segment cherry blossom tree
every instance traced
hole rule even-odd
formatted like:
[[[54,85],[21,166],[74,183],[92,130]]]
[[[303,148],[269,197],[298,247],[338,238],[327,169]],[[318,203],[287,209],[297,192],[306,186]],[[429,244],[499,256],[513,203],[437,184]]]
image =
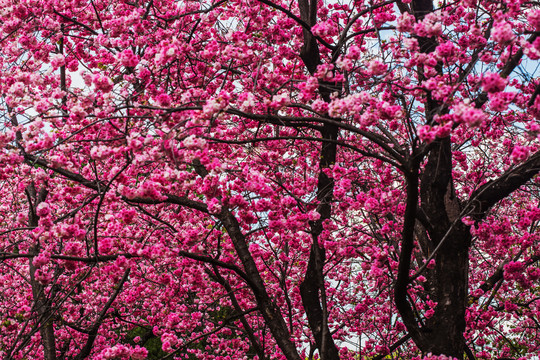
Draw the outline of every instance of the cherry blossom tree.
[[[540,352],[540,188],[540,82],[537,71],[540,54],[540,7],[536,1],[512,0],[330,0],[182,0],[1,0],[0,5],[0,191],[0,355],[6,359],[406,359],[530,359]]]

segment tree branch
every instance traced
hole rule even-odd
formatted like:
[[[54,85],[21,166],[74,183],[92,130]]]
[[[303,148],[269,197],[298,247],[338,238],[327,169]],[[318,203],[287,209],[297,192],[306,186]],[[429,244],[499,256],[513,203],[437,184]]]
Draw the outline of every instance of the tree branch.
[[[105,305],[102,309],[96,321],[93,326],[88,333],[88,337],[87,341],[85,345],[77,356],[76,359],[80,360],[85,359],[90,355],[93,345],[98,333],[98,331],[105,317],[108,310],[112,305],[116,298],[120,293],[124,284],[128,279],[131,269],[127,268],[120,282],[116,285],[116,289]]]
[[[471,196],[469,202],[473,202],[472,206],[471,217],[478,222],[486,216],[490,208],[529,181],[540,172],[540,151],[537,151],[524,162],[520,165],[508,171],[496,179],[486,183],[476,190]]]

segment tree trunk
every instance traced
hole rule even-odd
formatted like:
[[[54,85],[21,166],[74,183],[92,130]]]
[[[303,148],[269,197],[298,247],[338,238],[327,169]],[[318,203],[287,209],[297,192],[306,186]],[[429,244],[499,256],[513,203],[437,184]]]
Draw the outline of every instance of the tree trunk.
[[[435,285],[432,294],[432,300],[437,302],[434,315],[426,322],[425,337],[418,345],[422,351],[452,356],[462,360],[465,349],[465,344],[463,334],[465,330],[465,312],[467,304],[468,286],[468,258],[471,239],[469,227],[463,224],[460,217],[461,205],[456,196],[452,176],[452,153],[449,138],[437,140],[429,155],[420,184],[421,208],[425,215],[429,224],[428,233],[434,249],[440,245],[435,257],[435,271],[428,273],[429,281]]]
[[[39,319],[39,329],[45,360],[56,360],[56,348],[53,321],[53,313],[50,306],[51,299],[47,299],[45,292],[45,286],[35,279],[36,269],[32,262],[34,258],[29,258],[29,264],[30,278],[35,309]],[[35,229],[39,223],[39,217],[36,213],[36,209],[39,204],[44,201],[48,194],[45,188],[42,188],[38,194],[32,182],[25,190],[29,204],[29,215],[28,226]],[[36,243],[31,252],[36,255],[39,253],[40,249],[39,243]]]

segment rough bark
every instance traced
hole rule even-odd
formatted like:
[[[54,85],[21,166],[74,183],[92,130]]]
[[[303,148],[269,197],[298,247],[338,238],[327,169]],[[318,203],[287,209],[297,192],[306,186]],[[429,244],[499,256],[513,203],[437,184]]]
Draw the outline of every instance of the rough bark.
[[[238,256],[243,264],[247,277],[251,279],[253,293],[259,308],[263,317],[279,347],[283,352],[287,360],[299,360],[300,357],[294,344],[291,340],[290,334],[287,327],[280,310],[268,294],[263,280],[249,251],[247,242],[244,235],[241,231],[239,223],[229,210],[223,209],[219,216],[219,218],[230,236]]]
[[[284,354],[287,360],[301,360],[298,353],[280,309],[270,297],[266,289],[264,281],[250,252],[247,240],[241,229],[240,225],[236,217],[232,214],[230,210],[224,207],[217,216],[223,225],[231,239],[236,252],[244,268],[246,282],[248,283],[252,291],[259,309],[277,344]],[[207,176],[208,172],[198,159],[194,159],[193,165],[198,175],[203,178]]]
[[[335,163],[337,151],[338,126],[326,123],[321,131],[321,137],[330,142],[322,142],[321,146],[317,192],[317,199],[319,203],[317,210],[321,219],[311,222],[311,233],[313,241],[305,276],[300,286],[300,291],[303,305],[321,360],[339,360],[339,351],[333,340],[328,324],[328,312],[326,306],[326,296],[323,271],[325,259],[325,249],[319,242],[319,237],[323,230],[323,221],[330,218],[334,184],[333,180],[326,175],[323,170]],[[316,39],[308,30],[303,28],[304,42],[300,55],[308,71],[313,75],[321,61],[318,45]],[[317,0],[298,0],[301,19],[312,27],[316,23],[317,13]],[[320,84],[319,92],[324,101],[330,101],[330,95],[336,88],[335,84]]]
[[[443,354],[461,359],[465,350],[465,344],[463,336],[465,329],[465,312],[467,304],[468,286],[468,255],[471,239],[469,228],[460,221],[453,222],[458,218],[461,208],[455,193],[452,177],[452,156],[449,138],[438,140],[430,154],[422,177],[420,189],[422,209],[426,215],[431,226],[428,232],[433,245],[436,246],[443,242],[435,257],[435,271],[427,274],[435,288],[433,300],[437,302],[434,315],[426,323],[427,340],[421,345],[421,349],[436,354]]]
[[[45,286],[36,280],[35,276],[37,269],[32,263],[33,257],[29,257],[29,264],[30,279],[35,310],[39,319],[39,329],[44,356],[45,360],[56,360],[56,347],[53,320],[53,313],[51,307],[51,303],[52,299],[48,299],[45,293]],[[44,188],[37,192],[32,182],[25,190],[29,204],[29,217],[28,223],[29,227],[34,228],[38,227],[39,217],[36,213],[37,206],[47,198],[47,190]],[[37,242],[31,251],[34,254],[38,254],[41,248]]]
[[[432,299],[437,302],[433,316],[421,326],[406,298],[408,280],[408,273],[412,256],[412,226],[410,218],[416,193],[411,187],[415,186],[414,177],[408,176],[408,203],[402,239],[402,251],[398,276],[395,290],[396,304],[411,336],[421,351],[447,355],[462,359],[468,350],[463,335],[466,326],[465,319],[468,297],[469,250],[471,242],[470,228],[460,221],[463,211],[477,221],[483,219],[492,207],[528,181],[540,171],[540,152],[533,155],[521,165],[507,172],[497,179],[487,183],[473,193],[469,202],[464,205],[457,200],[452,177],[452,154],[450,138],[437,139],[430,147],[426,163],[421,175],[419,184],[420,210],[426,224],[425,231],[429,235],[430,249],[441,245],[435,256],[435,269],[426,273],[430,287],[429,292]],[[413,0],[411,8],[416,19],[420,20],[433,10],[432,0]],[[428,92],[425,113],[427,124],[431,123],[434,115],[445,112],[444,106],[433,100]],[[435,38],[418,38],[421,51],[427,53],[434,51],[438,44]],[[523,54],[517,53],[500,74],[507,77]],[[423,79],[423,68],[418,69],[419,80]],[[476,106],[481,106],[486,99],[476,100]]]
[[[421,175],[419,184],[415,183],[413,174],[408,176],[408,194],[407,212],[404,227],[398,280],[396,284],[396,304],[414,341],[422,351],[451,356],[462,359],[466,348],[463,336],[465,328],[465,312],[467,304],[468,284],[468,255],[471,238],[469,228],[460,221],[453,222],[459,217],[462,207],[456,196],[452,176],[452,155],[450,138],[437,139],[430,149],[425,166]],[[432,248],[441,245],[435,257],[435,270],[427,272],[428,282],[431,286],[430,294],[437,303],[434,315],[421,326],[420,319],[416,319],[406,297],[414,234],[414,221],[410,218],[416,207],[418,194],[420,198],[420,209],[427,222],[426,228]],[[421,20],[429,13],[433,11],[433,4],[431,0],[416,0],[412,2],[412,11],[417,20]],[[425,116],[427,123],[431,123],[434,115],[445,111],[442,105],[427,95]],[[438,44],[435,38],[418,38],[421,51],[427,53],[433,52]],[[419,80],[423,78],[423,68],[418,68]],[[414,186],[419,186],[419,194],[415,191]]]

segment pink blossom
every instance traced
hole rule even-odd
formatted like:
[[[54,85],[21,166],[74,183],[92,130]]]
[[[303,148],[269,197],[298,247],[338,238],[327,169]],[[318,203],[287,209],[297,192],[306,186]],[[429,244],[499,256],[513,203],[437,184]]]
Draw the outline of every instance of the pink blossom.
[[[314,210],[309,212],[308,217],[310,221],[315,221],[319,219],[320,218],[320,214],[316,211],[315,212]]]
[[[194,135],[190,135],[183,140],[183,145],[188,149],[200,149],[204,148],[206,144],[205,140]]]
[[[50,62],[53,69],[57,69],[62,66],[65,65],[65,59],[63,55],[61,54],[56,54],[50,57]]]
[[[387,70],[387,65],[377,60],[373,60],[369,62],[367,67],[370,73],[375,76],[383,75]]]
[[[527,13],[527,20],[528,22],[534,29],[539,30],[540,30],[540,10],[534,9],[530,9]]]
[[[447,41],[437,46],[437,47],[436,51],[438,56],[442,58],[449,59],[453,58],[456,54],[457,50],[455,46],[451,41]]]
[[[145,348],[137,345],[132,351],[131,354],[131,359],[136,360],[142,360],[147,358],[148,354],[148,350]]]
[[[156,97],[156,101],[159,106],[164,107],[169,107],[171,104],[171,98],[168,94],[164,93],[162,93]]]
[[[410,32],[413,30],[415,23],[415,19],[413,15],[407,12],[405,12],[398,18],[397,23],[397,30],[401,32]]]
[[[505,21],[500,22],[496,22],[493,29],[491,33],[493,40],[502,45],[507,44],[514,40],[515,36],[512,29],[512,25]]]
[[[100,90],[106,93],[111,91],[112,90],[114,85],[113,81],[109,78],[100,74],[96,74],[92,77],[92,81],[97,90]]]
[[[51,255],[50,253],[46,251],[42,251],[33,259],[32,264],[38,269],[49,263],[50,259],[51,259]]]
[[[421,126],[417,129],[418,137],[422,140],[428,143],[433,142],[436,138],[436,132],[435,130],[434,132],[432,127],[428,125],[425,125]]]
[[[489,105],[492,110],[500,112],[507,110],[510,104],[515,98],[517,94],[510,92],[500,92],[496,93],[492,93],[488,95],[489,101]]]
[[[36,270],[35,275],[35,279],[39,282],[44,285],[50,284],[52,282],[53,278],[53,276],[50,271],[45,270],[42,268],[40,268]]]
[[[122,64],[123,65],[127,67],[136,67],[139,61],[138,57],[135,55],[131,49],[127,49],[120,53],[120,60]]]
[[[212,198],[207,204],[209,213],[213,214],[217,214],[221,212],[222,207],[218,199],[214,198]]]
[[[49,109],[50,105],[48,101],[49,100],[43,99],[38,101],[34,104],[34,106],[35,110],[39,113],[43,113],[47,111]]]
[[[517,145],[513,148],[511,155],[512,160],[516,163],[519,162],[523,161],[527,159],[529,155],[529,151],[528,147]]]
[[[414,31],[416,35],[424,37],[428,37],[437,36],[441,35],[442,31],[442,25],[440,21],[440,15],[432,12],[426,15],[423,20],[419,22],[414,25]]]
[[[496,73],[485,73],[482,78],[482,82],[483,90],[489,93],[499,92],[503,91],[506,86],[507,81],[498,74]]]
[[[38,216],[43,217],[49,215],[51,211],[51,209],[50,205],[46,202],[41,202],[36,208],[36,213]]]
[[[325,102],[319,99],[318,99],[314,101],[312,105],[313,110],[314,110],[320,113],[324,113],[328,111],[328,103]]]
[[[17,82],[10,86],[10,87],[8,91],[12,96],[19,97],[23,97],[24,95],[25,86],[24,83],[20,82]]]
[[[458,123],[464,123],[470,126],[475,127],[481,125],[485,121],[487,117],[485,113],[480,109],[478,109],[468,104],[464,103],[459,103],[453,107],[455,121]]]

